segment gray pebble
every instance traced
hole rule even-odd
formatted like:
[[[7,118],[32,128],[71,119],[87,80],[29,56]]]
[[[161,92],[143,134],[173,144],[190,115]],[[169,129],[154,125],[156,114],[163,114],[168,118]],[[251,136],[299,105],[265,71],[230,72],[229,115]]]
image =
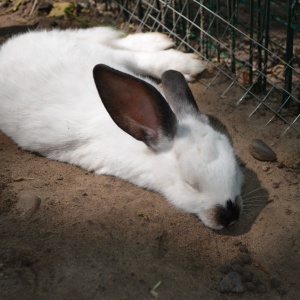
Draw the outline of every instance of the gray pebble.
[[[248,253],[243,253],[241,256],[241,261],[245,264],[250,264],[252,261],[252,259]]]
[[[261,282],[257,275],[255,274],[253,274],[252,281],[255,285],[257,285],[261,284]]]
[[[233,265],[231,266],[233,267],[231,267],[233,271],[238,273],[241,274],[242,274],[243,270],[243,267],[241,265],[235,264]]]
[[[260,284],[257,286],[257,292],[261,293],[265,293],[267,290],[265,286],[266,285]]]
[[[36,212],[39,208],[41,203],[41,199],[36,195],[33,193],[29,191],[24,191],[20,193],[18,197],[18,201],[16,205],[16,208],[23,216],[28,217],[32,217]]]
[[[277,288],[281,286],[281,282],[276,278],[272,278],[270,281],[271,287],[273,288]]]
[[[231,268],[229,265],[225,264],[223,266],[222,264],[219,268],[219,271],[223,273],[224,274],[226,274],[230,272]]]
[[[232,261],[232,265],[236,265],[235,264],[237,265],[244,266],[244,264],[240,257],[237,258],[236,258]]]
[[[250,271],[244,270],[242,273],[242,275],[243,281],[248,282],[250,282],[251,281],[253,277],[253,273]]]
[[[256,139],[252,140],[248,148],[251,155],[256,159],[262,161],[272,161],[276,160],[276,153],[267,145],[261,140],[259,139]]]
[[[283,287],[281,286],[277,288],[277,292],[281,295],[286,295],[287,294],[287,290]]]
[[[246,282],[245,285],[246,289],[250,291],[254,291],[256,288],[256,286],[251,282]]]
[[[240,245],[239,247],[239,251],[242,252],[248,253],[248,248],[244,245]]]
[[[240,275],[236,272],[230,272],[229,274],[225,275],[222,279],[220,283],[219,291],[224,293],[228,292],[243,293],[245,290],[245,288],[242,282]]]

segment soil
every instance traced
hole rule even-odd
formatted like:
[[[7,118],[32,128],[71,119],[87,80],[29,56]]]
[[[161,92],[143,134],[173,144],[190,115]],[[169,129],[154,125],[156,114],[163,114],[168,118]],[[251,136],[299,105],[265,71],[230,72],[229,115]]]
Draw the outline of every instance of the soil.
[[[299,181],[300,154],[299,136],[291,130],[282,135],[287,125],[276,119],[266,127],[271,114],[262,108],[250,118],[249,114],[257,104],[251,99],[235,105],[242,93],[235,85],[226,93],[227,97],[219,96],[231,83],[221,76],[215,77],[214,69],[203,73],[196,82],[190,85],[201,111],[212,114],[222,120],[231,134],[236,152],[241,159],[245,176],[244,194],[245,210],[239,222],[227,230],[214,231],[206,227],[196,218],[174,208],[160,195],[110,176],[98,176],[71,165],[53,161],[18,148],[7,136],[0,134],[0,299],[154,299],[238,299],[299,299],[300,260]],[[46,27],[83,27],[83,23],[69,17],[47,18],[36,10],[29,16],[33,1],[23,1],[18,10],[0,16],[2,42],[8,37],[7,33],[16,25]],[[262,139],[277,153],[277,162],[262,162],[254,159],[249,153],[248,146],[253,138]],[[239,273],[247,290],[240,294],[220,292],[220,282],[231,270]],[[99,25],[108,22],[91,10],[85,16]],[[8,9],[2,6],[0,13]]]

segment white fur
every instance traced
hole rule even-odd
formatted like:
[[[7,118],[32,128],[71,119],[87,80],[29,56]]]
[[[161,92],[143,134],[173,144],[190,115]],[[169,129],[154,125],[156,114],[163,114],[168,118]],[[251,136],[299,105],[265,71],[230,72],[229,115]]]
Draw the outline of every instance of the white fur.
[[[163,72],[169,69],[174,69],[183,73],[188,80],[205,68],[205,64],[191,55],[172,50],[163,50],[172,46],[170,39],[158,33],[132,35],[125,37],[119,32],[109,28],[93,28],[84,30],[50,31],[33,32],[13,38],[3,45],[0,51],[0,129],[14,140],[22,148],[40,153],[48,158],[71,163],[98,174],[110,174],[124,179],[143,187],[154,190],[164,195],[171,203],[187,212],[197,214],[207,226],[217,229],[223,227],[210,220],[208,211],[218,205],[223,205],[224,200],[240,196],[242,179],[233,150],[226,136],[213,130],[206,117],[198,118],[190,115],[179,121],[176,136],[165,151],[155,152],[120,129],[113,121],[101,102],[93,80],[92,69],[97,64],[102,63],[126,73],[160,78]],[[157,88],[156,84],[150,80],[144,79]]]

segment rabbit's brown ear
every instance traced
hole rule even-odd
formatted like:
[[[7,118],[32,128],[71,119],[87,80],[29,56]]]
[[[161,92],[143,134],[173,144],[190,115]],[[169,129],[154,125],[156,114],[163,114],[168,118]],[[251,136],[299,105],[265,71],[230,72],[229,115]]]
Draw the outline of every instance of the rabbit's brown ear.
[[[195,100],[189,87],[184,77],[180,72],[172,70],[167,70],[169,71],[164,72],[162,76],[162,84],[165,95],[168,102],[177,116],[180,118],[184,117],[185,115],[194,114],[198,114],[199,110]]]
[[[142,141],[155,151],[160,150],[167,146],[165,142],[174,138],[177,126],[177,119],[166,101],[160,93],[150,84],[142,80],[130,75],[111,68],[108,66],[101,64],[94,67],[93,73],[96,86],[101,99],[106,109],[116,124],[123,130],[138,140]]]

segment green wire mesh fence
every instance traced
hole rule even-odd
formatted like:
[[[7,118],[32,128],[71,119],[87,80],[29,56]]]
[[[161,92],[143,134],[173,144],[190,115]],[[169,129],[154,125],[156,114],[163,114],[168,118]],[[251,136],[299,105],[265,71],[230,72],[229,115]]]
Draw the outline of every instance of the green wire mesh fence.
[[[184,47],[186,51],[196,52],[213,66],[216,75],[207,86],[211,86],[218,76],[224,75],[230,79],[227,90],[222,91],[222,96],[226,95],[233,85],[238,85],[242,91],[242,95],[237,102],[244,102],[250,99],[255,99],[256,104],[250,116],[263,107],[272,113],[267,123],[271,122],[274,118],[280,118],[287,126],[284,132],[293,129],[299,134],[300,130],[300,32],[298,0],[255,0],[229,0],[225,1],[215,0],[171,0],[167,1],[159,0],[116,0],[114,1],[100,1],[106,11],[110,11],[117,25],[128,31],[158,31],[167,33],[175,40],[179,48]]]

